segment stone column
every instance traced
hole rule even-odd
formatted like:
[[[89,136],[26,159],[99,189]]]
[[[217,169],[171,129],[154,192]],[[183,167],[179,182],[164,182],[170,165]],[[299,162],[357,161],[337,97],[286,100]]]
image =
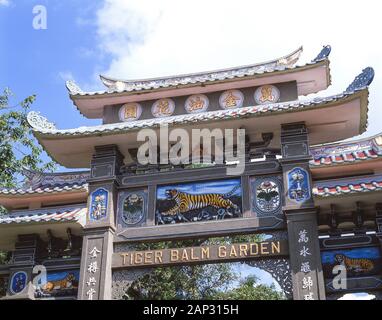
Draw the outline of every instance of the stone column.
[[[298,300],[320,300],[325,299],[325,289],[318,237],[317,215],[312,194],[312,190],[311,175],[308,162],[312,159],[309,153],[308,133],[304,123],[296,123],[282,125],[281,136],[282,160],[280,160],[283,170],[283,175],[285,195],[285,203],[283,209],[287,220],[287,224],[293,287],[293,299]]]
[[[123,162],[123,157],[116,146],[111,145],[109,146],[96,147],[91,164],[91,176],[89,180],[89,186],[88,209],[84,231],[78,299],[83,300],[111,300],[112,272],[111,268],[113,249],[113,241],[116,223],[117,191],[118,184],[117,177]]]

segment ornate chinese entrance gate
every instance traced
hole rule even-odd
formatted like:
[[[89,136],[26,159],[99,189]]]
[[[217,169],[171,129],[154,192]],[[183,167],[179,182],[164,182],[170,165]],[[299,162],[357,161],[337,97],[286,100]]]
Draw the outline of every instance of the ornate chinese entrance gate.
[[[116,146],[98,147],[93,157],[90,184],[89,211],[85,232],[79,295],[81,299],[108,299],[112,297],[112,285],[121,287],[121,282],[133,278],[128,274],[135,268],[187,264],[244,261],[250,265],[262,268],[273,274],[288,295],[292,292],[287,277],[283,277],[285,271],[289,271],[289,259],[294,299],[324,299],[324,291],[314,203],[311,192],[307,131],[303,123],[282,126],[281,139],[283,160],[277,160],[274,153],[267,156],[266,161],[254,162],[247,156],[244,173],[239,176],[226,176],[226,166],[212,166],[190,169],[152,167],[140,168],[140,174],[122,166],[122,157]],[[139,242],[181,240],[266,232],[287,234],[284,238],[256,243],[240,243],[230,245],[144,251],[122,250],[123,246]],[[188,203],[189,209],[181,211],[178,207],[177,197]],[[251,154],[251,145],[247,145],[247,155]],[[199,205],[193,206],[193,201]]]

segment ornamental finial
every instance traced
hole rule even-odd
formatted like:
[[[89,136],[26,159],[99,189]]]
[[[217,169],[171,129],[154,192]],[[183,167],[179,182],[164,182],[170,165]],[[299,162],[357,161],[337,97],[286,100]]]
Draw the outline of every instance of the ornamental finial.
[[[40,130],[55,130],[56,128],[54,124],[48,121],[45,117],[41,116],[39,112],[38,112],[33,111],[29,112],[27,116],[27,120],[30,125],[33,129]]]
[[[26,167],[23,167],[22,172],[22,173],[25,178],[23,182],[23,187],[26,189],[30,188],[34,188],[40,185],[43,177],[43,175],[41,172],[33,171]]]
[[[326,45],[325,47],[324,45],[322,49],[315,59],[312,60],[312,62],[317,62],[325,59],[330,55],[331,51],[331,47],[330,45]]]
[[[374,74],[374,70],[372,67],[368,67],[362,70],[362,71],[353,81],[348,87],[345,92],[349,93],[350,92],[354,92],[354,91],[363,89],[369,86],[372,82],[374,78],[375,72]]]
[[[66,80],[66,87],[70,94],[73,95],[79,94],[83,93],[82,89],[72,80],[68,80],[67,82]]]

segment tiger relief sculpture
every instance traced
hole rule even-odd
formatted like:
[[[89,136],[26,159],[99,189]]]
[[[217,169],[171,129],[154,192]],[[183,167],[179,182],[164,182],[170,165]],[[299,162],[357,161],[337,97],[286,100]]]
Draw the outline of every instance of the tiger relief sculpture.
[[[335,257],[335,261],[340,264],[344,265],[347,271],[352,271],[358,273],[365,273],[369,272],[374,268],[374,264],[371,260],[364,258],[350,258],[346,256],[343,254],[336,254]]]
[[[200,209],[205,208],[209,206],[219,209],[223,209],[229,212],[233,210],[233,212],[230,212],[232,216],[233,213],[240,214],[240,208],[230,200],[228,198],[232,196],[241,186],[235,186],[229,193],[225,194],[210,193],[206,194],[190,194],[185,192],[181,192],[175,189],[167,189],[165,193],[167,200],[175,200],[176,203],[173,207],[166,211],[161,213],[164,216],[171,216],[180,215],[194,209]]]
[[[59,290],[71,288],[74,288],[74,281],[76,280],[74,274],[70,273],[64,278],[59,280],[53,281],[48,281],[42,288],[43,291],[47,292],[51,292],[54,290]]]

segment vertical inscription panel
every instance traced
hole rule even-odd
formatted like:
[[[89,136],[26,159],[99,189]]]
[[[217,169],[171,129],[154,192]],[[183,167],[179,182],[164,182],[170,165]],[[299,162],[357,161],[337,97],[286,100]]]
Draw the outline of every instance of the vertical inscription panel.
[[[292,268],[293,294],[295,300],[320,300],[325,298],[323,282],[323,276],[318,239],[317,228],[315,220],[315,213],[301,213],[292,215],[288,214],[288,234],[290,249],[290,259]]]
[[[108,285],[105,281],[105,273],[110,272],[107,268],[108,249],[108,239],[107,232],[103,235],[93,235],[85,236],[82,257],[80,284],[79,292],[78,296],[80,300],[101,300],[105,298],[104,295],[105,287]]]

